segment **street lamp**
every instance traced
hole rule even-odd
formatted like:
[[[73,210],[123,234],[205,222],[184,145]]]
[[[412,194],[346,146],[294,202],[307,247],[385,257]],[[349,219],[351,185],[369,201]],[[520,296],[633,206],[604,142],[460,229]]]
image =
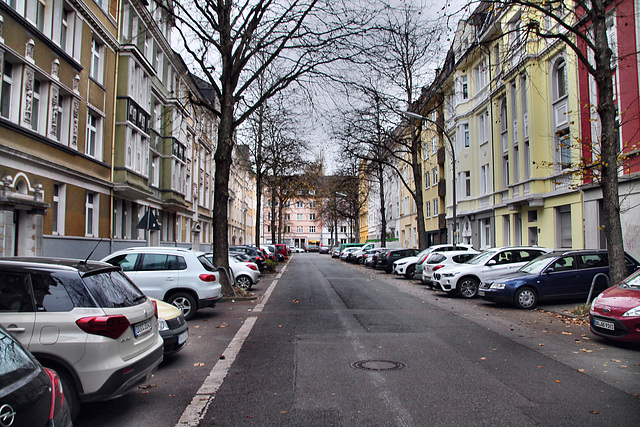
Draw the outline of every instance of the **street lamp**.
[[[452,157],[453,189],[452,195],[453,201],[452,209],[453,221],[453,246],[456,247],[457,227],[457,217],[456,206],[457,202],[456,191],[456,163],[455,148],[453,143],[443,127],[435,121],[427,117],[408,111],[404,111],[403,114],[410,118],[422,120],[434,125],[446,138],[448,141],[451,149]]]

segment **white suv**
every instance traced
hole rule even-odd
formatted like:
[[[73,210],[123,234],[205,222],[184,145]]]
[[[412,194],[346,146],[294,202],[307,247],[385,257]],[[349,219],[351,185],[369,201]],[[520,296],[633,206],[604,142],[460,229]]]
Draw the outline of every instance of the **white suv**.
[[[456,293],[465,298],[472,298],[476,296],[481,281],[490,281],[515,271],[528,262],[550,251],[550,249],[537,247],[501,247],[488,249],[463,264],[454,264],[441,268],[434,273],[432,282],[435,287],[451,294]]]
[[[42,365],[55,370],[59,374],[72,416],[77,416],[81,402],[98,401],[116,398],[149,379],[163,359],[163,341],[158,332],[157,308],[119,269],[107,264],[89,261],[49,258],[15,258],[0,258],[0,323],[36,357]]]
[[[113,253],[101,260],[110,264],[120,266],[130,279],[147,295],[175,305],[182,310],[186,321],[194,317],[196,310],[212,306],[223,297],[219,278],[219,273],[207,258],[205,253],[189,249],[169,247],[135,247],[118,251]]]

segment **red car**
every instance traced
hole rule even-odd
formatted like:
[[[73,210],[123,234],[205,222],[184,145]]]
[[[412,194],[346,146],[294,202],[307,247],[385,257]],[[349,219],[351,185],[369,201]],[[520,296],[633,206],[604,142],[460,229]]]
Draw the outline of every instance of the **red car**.
[[[590,328],[592,333],[599,336],[614,340],[640,343],[640,270],[627,277],[620,285],[609,288],[600,294],[593,302],[590,311]]]
[[[287,259],[289,254],[287,249],[287,245],[283,244],[275,244],[275,245],[277,252],[283,255],[285,259]]]

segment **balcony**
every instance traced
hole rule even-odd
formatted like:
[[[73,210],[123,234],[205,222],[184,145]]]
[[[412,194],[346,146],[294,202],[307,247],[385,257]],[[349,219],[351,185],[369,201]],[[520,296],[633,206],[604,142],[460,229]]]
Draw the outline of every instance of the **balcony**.
[[[439,147],[437,151],[437,162],[439,166],[444,166],[446,156],[445,149],[444,147]]]
[[[440,180],[438,183],[437,190],[438,188],[438,197],[445,197],[446,195],[446,181],[444,180]]]
[[[446,214],[444,213],[442,213],[438,215],[438,227],[441,229],[445,229],[447,228],[446,219]]]

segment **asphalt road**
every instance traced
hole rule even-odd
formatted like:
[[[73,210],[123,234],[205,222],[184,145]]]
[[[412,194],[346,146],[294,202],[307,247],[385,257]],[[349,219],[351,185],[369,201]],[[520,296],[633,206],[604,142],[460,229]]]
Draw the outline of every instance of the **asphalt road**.
[[[317,254],[295,254],[281,275],[266,276],[256,290],[257,300],[226,302],[200,313],[190,324],[189,347],[165,361],[151,383],[111,402],[84,405],[76,426],[175,426],[189,404],[208,399],[198,416],[202,425],[314,426],[549,425],[640,425],[640,347],[611,344],[591,336],[586,325],[544,310],[524,311],[450,297],[409,281]],[[199,397],[193,397],[208,376],[219,382]],[[558,305],[542,309],[557,311]]]

